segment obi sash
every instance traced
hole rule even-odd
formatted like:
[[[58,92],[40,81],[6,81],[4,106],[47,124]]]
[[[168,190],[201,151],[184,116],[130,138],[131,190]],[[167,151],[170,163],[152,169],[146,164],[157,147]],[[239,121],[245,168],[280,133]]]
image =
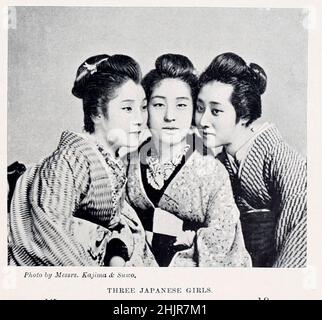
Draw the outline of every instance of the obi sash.
[[[253,267],[271,267],[276,259],[275,234],[276,226],[276,215],[271,210],[265,209],[256,209],[252,210],[241,212],[240,218],[241,222],[244,239],[246,248],[251,256],[252,260]]]

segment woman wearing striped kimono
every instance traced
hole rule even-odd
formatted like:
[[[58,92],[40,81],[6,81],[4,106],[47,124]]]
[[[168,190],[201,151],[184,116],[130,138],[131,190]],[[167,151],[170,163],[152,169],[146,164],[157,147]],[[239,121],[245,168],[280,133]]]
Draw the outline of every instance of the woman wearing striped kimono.
[[[235,199],[241,213],[242,228],[246,246],[252,257],[253,266],[264,267],[304,267],[306,263],[306,162],[300,155],[285,143],[275,125],[267,123],[258,123],[261,115],[261,95],[265,91],[267,78],[263,69],[255,64],[247,65],[243,59],[234,53],[225,53],[216,57],[201,75],[199,81],[200,91],[198,96],[195,120],[203,137],[204,143],[209,148],[223,146],[223,150],[218,156],[229,172]]]
[[[72,92],[75,96],[83,100],[84,122],[84,133],[63,132],[57,148],[51,155],[26,171],[18,180],[13,198],[9,215],[9,264],[14,265],[41,266],[79,266],[122,265],[145,265],[153,262],[153,258],[145,246],[144,231],[134,211],[124,202],[124,191],[126,180],[125,169],[118,157],[119,147],[137,147],[141,130],[145,126],[147,117],[145,93],[140,84],[141,74],[139,66],[132,58],[122,55],[99,55],[87,59],[78,69]],[[112,232],[113,229],[113,243],[107,244]],[[118,256],[114,255],[114,247],[118,247]]]
[[[197,87],[197,78],[192,64],[187,57],[175,54],[166,54],[156,59],[156,67],[145,76],[142,83],[148,99],[149,128],[152,134],[151,139],[142,144],[138,151],[131,153],[129,157],[127,195],[130,203],[135,209],[146,231],[146,237],[159,266],[238,267],[250,266],[250,257],[245,248],[240,225],[238,209],[234,201],[228,174],[222,164],[212,154],[204,155],[202,141],[195,135],[189,135]]]

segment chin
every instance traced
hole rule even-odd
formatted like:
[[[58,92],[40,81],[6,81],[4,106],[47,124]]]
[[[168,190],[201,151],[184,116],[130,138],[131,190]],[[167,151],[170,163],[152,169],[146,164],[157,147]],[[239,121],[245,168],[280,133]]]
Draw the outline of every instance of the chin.
[[[204,138],[203,141],[204,145],[208,148],[214,148],[218,147],[218,143],[217,143],[215,138]]]
[[[135,148],[139,146],[139,144],[140,144],[138,139],[135,141],[131,141],[125,145],[127,146],[125,147],[131,148]]]
[[[125,141],[121,141],[119,140],[117,144],[120,146],[118,147],[129,148],[134,148],[138,146],[139,144],[139,139],[131,137],[128,139],[123,140]]]
[[[186,137],[178,136],[167,136],[163,135],[160,140],[161,143],[163,144],[170,145],[168,146],[176,145],[182,143],[182,142],[185,138]]]

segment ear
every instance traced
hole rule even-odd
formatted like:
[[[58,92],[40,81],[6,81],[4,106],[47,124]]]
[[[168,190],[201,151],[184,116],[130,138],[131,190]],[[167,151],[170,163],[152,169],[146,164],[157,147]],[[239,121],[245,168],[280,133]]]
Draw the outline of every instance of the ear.
[[[247,125],[248,119],[240,119],[240,123],[242,127],[246,127]]]
[[[94,124],[96,125],[102,122],[102,121],[104,117],[102,113],[98,113],[97,115],[92,115],[91,118]]]

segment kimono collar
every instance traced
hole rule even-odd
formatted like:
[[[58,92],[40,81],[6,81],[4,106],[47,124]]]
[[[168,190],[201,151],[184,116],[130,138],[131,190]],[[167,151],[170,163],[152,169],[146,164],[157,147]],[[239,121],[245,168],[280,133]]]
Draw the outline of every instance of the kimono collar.
[[[186,144],[184,148],[180,153],[173,157],[174,158],[163,163],[160,163],[159,159],[155,150],[152,147],[146,158],[146,162],[148,167],[147,169],[147,181],[154,189],[159,190],[163,187],[166,180],[168,180],[171,175],[174,171],[176,167],[180,164],[182,159],[186,154],[190,148],[190,144]]]
[[[225,149],[226,154],[231,166],[231,167],[235,174],[237,174],[248,154],[249,150],[253,144],[257,136],[261,134],[264,131],[273,126],[273,124],[266,122],[260,126],[256,129],[252,130],[253,131],[253,135],[238,149],[235,155],[235,156],[230,155]]]

